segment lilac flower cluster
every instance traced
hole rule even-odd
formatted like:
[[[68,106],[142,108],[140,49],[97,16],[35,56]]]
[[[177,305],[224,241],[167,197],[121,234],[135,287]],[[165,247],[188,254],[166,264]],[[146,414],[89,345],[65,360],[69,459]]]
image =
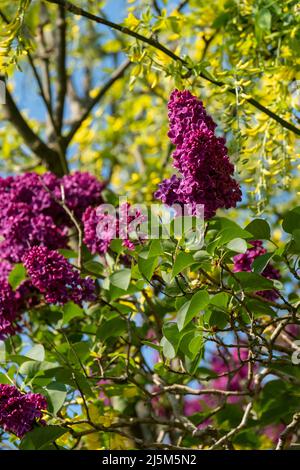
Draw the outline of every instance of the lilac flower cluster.
[[[4,339],[5,335],[10,335],[15,333],[16,329],[17,307],[15,294],[10,286],[7,281],[0,280],[0,340]]]
[[[176,90],[172,92],[168,105],[170,128],[168,135],[176,149],[173,154],[174,166],[180,172],[181,176],[174,175],[169,179],[163,180],[155,194],[156,198],[169,205],[177,203],[189,205],[191,214],[196,214],[196,205],[204,205],[204,215],[207,220],[214,216],[218,208],[226,208],[235,207],[237,202],[241,200],[241,191],[238,183],[233,177],[234,167],[229,160],[224,139],[215,135],[216,124],[206,112],[202,102],[188,91],[180,91]]]
[[[93,280],[89,278],[83,279],[80,276],[78,271],[58,252],[41,246],[34,246],[26,252],[23,261],[31,280],[32,285],[42,293],[47,303],[62,304],[71,301],[81,305],[83,301],[92,301],[96,297],[94,296],[95,286]]]
[[[1,234],[4,239],[0,245],[0,254],[2,258],[17,263],[21,262],[24,254],[29,247],[40,244],[52,248],[62,248],[67,246],[67,233],[64,227],[61,228],[56,225],[51,217],[41,214],[36,215],[30,207],[23,203],[13,203],[7,208],[6,213],[1,225]]]
[[[59,189],[56,189],[55,194],[59,201],[62,197],[62,192],[61,187],[63,187],[63,192],[64,200],[69,209],[73,212],[78,221],[82,219],[83,214],[88,207],[102,203],[102,198],[101,194],[104,188],[104,183],[99,182],[94,176],[86,172],[81,172],[77,171],[70,175],[66,175],[59,180]]]
[[[32,430],[35,423],[38,422],[44,424],[42,420],[42,410],[47,410],[47,401],[42,395],[30,393],[21,393],[15,386],[0,384],[0,425],[6,432],[10,432],[21,438],[28,432]]]
[[[71,221],[69,216],[62,206],[61,201],[69,208],[80,221],[84,212],[87,208],[100,203],[102,199],[101,195],[104,185],[93,176],[88,173],[77,172],[60,178],[49,172],[42,175],[34,173],[27,173],[13,177],[0,178],[0,338],[15,332],[17,328],[16,321],[20,312],[36,304],[40,293],[44,291],[33,284],[31,280],[23,281],[16,291],[12,290],[8,282],[9,274],[13,268],[13,263],[19,263],[23,261],[24,256],[29,256],[33,247],[43,247],[47,250],[42,253],[44,257],[53,250],[68,247],[68,234]],[[46,292],[47,302],[53,301],[63,303],[70,299],[80,303],[86,299],[91,298],[94,287],[91,279],[83,280],[76,274],[70,264],[65,261],[64,272],[65,277],[69,271],[73,273],[70,279],[71,285],[63,289],[63,280],[52,279],[52,292]],[[63,279],[67,282],[67,276]],[[60,255],[55,255],[60,259]]]
[[[233,272],[240,272],[242,271],[251,272],[252,268],[252,264],[257,257],[267,253],[267,250],[263,246],[262,241],[258,240],[255,240],[248,242],[253,246],[247,250],[246,253],[237,255],[233,258],[234,264]],[[271,263],[269,263],[265,268],[261,274],[268,279],[272,280],[276,280],[280,279],[280,273],[277,269],[273,267]],[[275,301],[278,297],[278,295],[275,290],[268,290],[266,291],[258,291],[257,294],[266,299],[271,301]]]
[[[97,253],[101,255],[106,253],[112,240],[115,236],[117,230],[116,225],[116,218],[114,215],[101,212],[96,208],[90,207],[85,211],[83,216],[84,232],[84,242],[90,250],[93,255]],[[100,226],[101,228],[101,236],[98,235]]]
[[[121,205],[117,213],[113,214],[108,213],[100,207],[96,208],[89,207],[83,215],[84,233],[84,241],[92,254],[98,254],[102,255],[106,253],[110,245],[111,241],[115,238],[121,238],[124,246],[131,250],[133,250],[135,246],[128,236],[130,236],[131,226],[137,226],[145,220],[143,216],[139,210],[132,209],[129,204],[126,203]]]
[[[35,173],[26,173],[20,176],[4,178],[0,178],[0,236],[4,239],[0,244],[0,258],[14,262],[21,262],[24,254],[29,247],[37,245],[45,246],[51,249],[63,248],[67,246],[67,237],[68,227],[71,222],[68,215],[58,202],[63,201],[79,220],[87,207],[98,204],[102,201],[101,196],[103,185],[93,176],[88,173],[75,172],[60,179],[51,173],[47,173],[41,176]]]
[[[13,293],[14,297],[14,304],[18,312],[24,310],[37,304],[38,302],[37,290],[34,288],[29,280],[23,280]],[[0,281],[8,285],[8,280],[10,272],[13,270],[14,265],[9,262],[5,260],[0,262]],[[8,290],[11,290],[10,286],[8,286]]]

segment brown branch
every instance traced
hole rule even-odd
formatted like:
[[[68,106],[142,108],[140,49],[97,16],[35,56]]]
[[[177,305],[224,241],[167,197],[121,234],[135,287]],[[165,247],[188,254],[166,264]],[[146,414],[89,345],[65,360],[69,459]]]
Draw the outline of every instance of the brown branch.
[[[21,113],[8,89],[6,87],[6,102],[3,107],[4,111],[4,118],[10,121],[21,135],[27,145],[34,154],[38,156],[48,169],[59,176],[61,176],[68,172],[68,167],[65,155],[59,141],[59,148],[56,150],[48,146],[31,128]],[[43,90],[43,86],[36,68],[32,57],[30,53],[28,53],[28,59],[31,67],[43,100],[46,106],[55,133],[57,133],[57,129],[53,120],[51,106],[51,102],[49,102]],[[5,23],[9,24],[9,20],[4,13],[0,10],[1,17]]]
[[[182,0],[178,6],[177,9],[180,13],[181,12],[185,6],[189,3],[189,0]]]
[[[40,93],[42,99],[47,109],[51,124],[56,136],[58,136],[58,129],[54,120],[51,104],[51,99],[49,99],[49,96],[46,96],[41,79],[38,72],[33,59],[30,53],[28,55],[28,60],[32,69],[32,71],[36,80]]]
[[[130,60],[126,60],[123,64],[121,64],[119,68],[115,70],[115,71],[108,80],[101,88],[95,97],[88,106],[83,112],[79,119],[74,123],[69,133],[65,138],[64,141],[67,146],[70,143],[74,136],[81,126],[82,124],[87,118],[93,109],[99,102],[116,81],[122,77],[131,64]]]
[[[156,12],[160,17],[162,13],[157,1],[158,0],[153,0],[153,6]]]
[[[285,449],[288,440],[292,433],[294,433],[298,428],[300,424],[300,413],[295,413],[292,420],[280,435],[276,448],[276,450],[281,450]]]
[[[176,385],[165,386],[159,391],[152,394],[153,397],[166,393],[172,393],[184,395],[188,394],[189,395],[197,395],[197,396],[206,394],[209,395],[233,396],[245,396],[251,393],[247,391],[232,391],[228,390],[210,389],[198,389],[198,390],[188,386],[178,384],[174,384]]]
[[[57,126],[60,133],[63,127],[63,121],[65,101],[67,90],[67,83],[66,60],[66,52],[67,48],[66,43],[66,32],[67,28],[66,23],[66,14],[65,10],[63,6],[59,6],[57,26],[58,28],[57,58],[57,82],[58,88],[57,92],[56,113],[55,111]]]
[[[41,48],[41,56],[40,58],[42,63],[43,75],[45,86],[45,90],[44,92],[47,99],[52,112],[52,98],[51,77],[49,61],[49,49],[48,49],[44,31],[45,26],[49,23],[49,18],[48,11],[46,5],[42,2],[40,11],[41,21],[38,27],[38,35],[39,45]]]
[[[214,449],[225,443],[225,442],[231,438],[246,426],[247,423],[252,409],[253,408],[253,404],[251,401],[246,407],[241,421],[237,427],[233,429],[224,436],[221,438],[211,446],[210,450]]]
[[[55,150],[47,146],[45,142],[36,134],[33,131],[19,110],[8,89],[6,89],[6,103],[3,107],[4,113],[4,118],[11,122],[22,137],[24,141],[31,151],[35,154],[44,162],[48,169],[58,175],[62,175],[66,172],[61,162],[59,153]]]
[[[170,50],[154,38],[144,36],[128,28],[93,14],[81,8],[66,0],[46,0],[50,3],[57,4],[64,7],[68,11],[76,15],[82,16],[95,22],[109,27],[120,32],[147,44],[162,52],[166,55],[186,68],[188,72],[188,77],[194,71],[185,59],[182,58]],[[298,135],[300,135],[300,129],[289,122],[285,120],[253,98],[245,98],[246,101],[280,124],[285,128]],[[210,76],[206,75],[205,72],[200,72],[198,76],[215,85],[221,87],[228,86],[228,84],[218,80],[216,80]],[[236,96],[236,92],[235,88],[227,88],[228,92]]]

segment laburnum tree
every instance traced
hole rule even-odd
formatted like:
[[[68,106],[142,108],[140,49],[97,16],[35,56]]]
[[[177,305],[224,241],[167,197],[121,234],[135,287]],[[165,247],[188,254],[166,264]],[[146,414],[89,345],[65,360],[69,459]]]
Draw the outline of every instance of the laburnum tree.
[[[299,174],[300,98],[300,13],[298,1],[272,2],[268,0],[102,1],[31,0],[0,1],[0,150],[0,449],[46,450],[141,449],[287,449],[296,446],[300,427],[299,390],[300,379],[299,338],[300,237]],[[199,217],[198,206],[204,206],[202,245],[190,243],[186,233],[175,232],[175,221],[181,217],[177,211],[167,228],[164,215],[175,203],[177,208],[188,207],[192,223]],[[131,227],[142,229],[146,219],[137,204],[159,204],[159,236],[150,238]]]

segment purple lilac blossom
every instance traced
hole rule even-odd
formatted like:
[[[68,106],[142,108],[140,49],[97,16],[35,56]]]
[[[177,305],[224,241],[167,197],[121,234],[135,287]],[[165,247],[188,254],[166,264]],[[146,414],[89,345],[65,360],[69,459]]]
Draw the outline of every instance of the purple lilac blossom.
[[[139,210],[131,210],[130,204],[123,203],[116,214],[107,213],[99,205],[99,208],[88,208],[83,216],[84,232],[84,242],[92,253],[103,255],[108,251],[111,241],[115,238],[121,238],[123,241],[123,246],[128,248],[129,250],[133,250],[135,246],[133,242],[129,238],[131,227],[144,221],[144,219]]]
[[[0,384],[0,425],[6,432],[10,432],[21,438],[28,432],[32,430],[35,423],[38,422],[45,424],[41,421],[42,415],[42,410],[47,409],[47,401],[43,395],[31,393],[21,393],[15,386],[3,384]]]
[[[218,208],[226,208],[235,207],[237,202],[241,200],[241,191],[239,185],[233,177],[234,167],[229,160],[224,139],[215,135],[216,124],[206,112],[202,102],[188,91],[180,91],[176,90],[172,92],[168,105],[170,128],[168,135],[176,148],[173,154],[174,167],[178,169],[180,177],[174,175],[168,180],[163,180],[154,196],[169,205],[177,203],[189,205],[190,213],[195,214],[197,210],[197,205],[204,205],[204,215],[206,220],[214,216]]]
[[[26,279],[26,280],[22,281],[20,285],[16,289],[14,293],[15,297],[16,309],[18,313],[22,312],[28,308],[32,307],[38,303],[38,292],[32,285],[30,281]],[[9,275],[15,266],[9,262],[5,260],[0,262],[0,282],[8,282]]]
[[[22,203],[26,204],[36,213],[41,213],[52,216],[57,210],[56,203],[51,195],[59,185],[59,179],[53,174],[49,172],[39,176],[37,173],[27,173],[13,177],[0,178],[0,206],[1,212],[12,203]],[[45,190],[47,187],[49,191]]]
[[[80,305],[85,301],[92,301],[95,297],[95,286],[94,281],[90,278],[82,279],[78,271],[61,254],[56,251],[47,249],[46,247],[36,246],[27,251],[23,259],[24,265],[26,268],[33,286],[39,290],[44,296],[47,303],[60,304],[64,304],[70,300]]]
[[[92,175],[86,172],[81,172],[77,171],[73,173],[62,177],[59,182],[63,188],[64,198],[64,202],[73,213],[78,220],[82,219],[83,214],[88,207],[97,205],[102,202],[102,198],[101,194],[104,188],[104,184],[99,181]],[[59,201],[62,199],[62,191],[60,186],[55,192],[55,195]]]
[[[41,245],[46,246],[50,249],[59,248],[63,248],[67,246],[67,235],[65,226],[61,228],[55,225],[53,220],[50,216],[42,214],[37,214],[32,210],[30,206],[24,203],[11,203],[6,211],[5,217],[2,221],[0,228],[0,233],[4,239],[0,244],[0,257],[9,261],[18,263],[21,262],[22,258],[29,247],[36,245]]]
[[[14,177],[0,178],[0,236],[2,240],[0,244],[0,259],[5,259],[11,262],[20,262],[27,249],[35,245],[44,246],[50,249],[67,248],[67,226],[71,225],[70,218],[59,202],[63,194],[65,203],[79,220],[87,207],[98,204],[102,201],[101,196],[103,185],[93,176],[88,173],[75,172],[60,179],[50,172],[43,175],[29,173]]]
[[[101,255],[106,253],[112,240],[116,235],[116,219],[115,215],[105,213],[101,212],[96,208],[89,207],[85,212],[83,216],[84,234],[84,241],[87,246],[93,255],[97,253]],[[101,236],[99,236],[99,229],[101,229]]]
[[[16,296],[14,292],[8,282],[4,280],[0,280],[0,341],[8,335],[13,335],[16,331],[17,328],[15,323],[17,316],[17,307]]]

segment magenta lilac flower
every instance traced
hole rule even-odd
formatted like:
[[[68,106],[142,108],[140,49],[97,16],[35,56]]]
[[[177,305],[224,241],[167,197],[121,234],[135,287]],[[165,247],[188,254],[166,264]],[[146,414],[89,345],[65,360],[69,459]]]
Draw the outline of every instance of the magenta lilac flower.
[[[169,112],[170,129],[168,134],[176,149],[173,154],[174,167],[178,169],[180,176],[173,175],[171,179],[163,181],[154,196],[167,204],[172,204],[176,203],[189,205],[191,214],[196,214],[196,205],[204,205],[204,215],[207,220],[214,216],[218,208],[226,208],[235,207],[237,202],[241,200],[241,191],[238,183],[233,177],[234,167],[229,160],[224,139],[215,135],[216,126],[211,117],[207,114],[202,102],[195,97],[188,91],[181,92],[176,89],[171,95],[168,106]]]
[[[35,245],[41,245],[46,246],[51,249],[58,248],[63,248],[67,246],[67,235],[65,227],[60,227],[54,224],[53,220],[50,216],[42,214],[37,214],[32,210],[30,206],[24,203],[11,203],[6,211],[6,215],[1,224],[0,233],[4,239],[0,244],[0,254],[2,258],[14,262],[21,262],[23,256],[28,248]]]
[[[115,238],[119,238],[123,240],[123,246],[124,246],[131,250],[134,249],[134,244],[130,239],[130,232],[135,231],[135,227],[145,220],[140,211],[131,208],[130,204],[122,204],[118,211],[113,214],[105,210],[105,206],[96,208],[89,207],[83,215],[84,233],[84,241],[92,253],[102,255],[106,253],[110,245],[111,241]]]
[[[29,173],[14,177],[0,178],[0,236],[1,240],[0,247],[0,258],[13,262],[20,262],[27,249],[35,245],[44,246],[50,249],[55,249],[67,247],[67,226],[71,226],[71,219],[60,203],[63,196],[65,204],[80,220],[86,208],[100,203],[103,186],[96,178],[88,173],[75,172],[60,179],[50,172],[43,175]]]
[[[56,225],[55,220],[61,210],[50,193],[53,192],[58,184],[57,178],[51,173],[47,173],[43,176],[33,173],[26,173],[23,175],[14,177],[0,178],[0,236],[2,240],[0,244],[0,258],[5,259],[11,262],[20,262],[26,250],[33,245],[45,245],[51,248],[59,248],[66,247],[67,243],[66,228],[60,225]],[[49,193],[45,187],[49,189]]]
[[[33,286],[39,290],[44,296],[47,303],[60,304],[64,304],[70,300],[80,305],[85,301],[89,301],[94,300],[95,285],[93,280],[89,278],[81,278],[78,271],[58,252],[41,246],[36,246],[27,251],[23,259],[24,265],[26,268]]]
[[[83,216],[84,232],[84,241],[87,246],[93,255],[97,253],[101,255],[106,253],[112,240],[116,234],[116,216],[114,215],[101,212],[96,208],[89,207],[85,212]]]
[[[248,366],[247,362],[248,356],[248,348],[233,348],[229,351],[221,351],[221,353],[216,352],[213,356],[211,362],[212,370],[220,376],[212,381],[213,387],[223,390],[237,391],[241,391],[247,379],[248,371]]]
[[[0,280],[0,341],[8,335],[13,335],[17,329],[16,325],[17,311],[17,305],[16,296],[14,292],[8,282],[4,280]]]
[[[38,291],[36,290],[28,279],[26,279],[18,286],[14,292],[15,296],[16,309],[18,313],[20,313],[25,310],[32,307],[38,303]],[[9,262],[5,260],[0,262],[0,282],[8,282],[10,272],[14,269],[14,265]]]
[[[33,429],[35,423],[39,422],[45,424],[41,421],[42,415],[42,410],[47,410],[47,401],[43,395],[31,393],[21,393],[15,386],[3,384],[0,384],[0,425],[4,430],[6,432],[10,432],[16,435],[17,437],[22,438],[25,434]]]
[[[78,171],[68,175],[63,176],[60,181],[60,184],[63,188],[65,203],[78,219],[81,219],[83,214],[88,207],[97,205],[102,202],[102,198],[101,194],[104,188],[104,184],[100,182],[92,175],[86,172],[80,172]],[[55,192],[57,199],[62,200],[62,191],[60,186]]]
[[[78,171],[59,179],[54,174],[49,172],[42,175],[35,173],[27,173],[14,177],[0,178],[0,207],[1,213],[11,203],[26,203],[36,214],[41,213],[51,216],[57,222],[67,217],[66,215],[58,202],[62,200],[62,196],[64,196],[64,201],[69,208],[73,211],[76,216],[81,217],[87,207],[99,204],[102,200],[101,195],[104,185],[93,176],[86,172],[80,172]]]
[[[53,197],[51,195],[59,185],[59,180],[55,175],[49,172],[39,176],[37,173],[27,173],[13,177],[4,178],[0,178],[0,206],[1,212],[12,203],[23,203],[28,205],[36,213],[42,213],[47,215],[56,213],[58,209]]]
[[[171,94],[168,105],[169,112],[168,116],[169,116],[170,129],[168,135],[171,141],[174,145],[179,146],[183,144],[187,136],[193,134],[199,128],[199,124],[203,122],[209,130],[214,131],[216,127],[216,125],[211,117],[207,113],[201,101],[187,90],[182,91],[174,90]]]
[[[157,199],[161,199],[162,203],[167,204],[165,205],[171,206],[177,203],[182,202],[182,198],[179,192],[179,188],[182,180],[175,175],[172,175],[171,178],[163,180],[159,185],[159,189],[155,192],[155,196]]]
[[[263,246],[262,241],[258,240],[255,240],[248,242],[253,246],[247,250],[246,253],[237,255],[233,258],[234,264],[233,271],[236,272],[246,271],[247,272],[251,272],[252,268],[252,264],[257,257],[267,253],[267,250]],[[269,263],[265,268],[261,274],[268,279],[272,280],[276,280],[280,279],[280,272]],[[267,299],[268,300],[273,301],[277,299],[278,295],[275,290],[269,290],[265,291],[260,291],[256,293],[259,295]]]
[[[5,260],[4,261],[0,261],[0,282],[3,281],[7,281],[8,279],[8,277],[13,267],[13,265],[9,262]]]

